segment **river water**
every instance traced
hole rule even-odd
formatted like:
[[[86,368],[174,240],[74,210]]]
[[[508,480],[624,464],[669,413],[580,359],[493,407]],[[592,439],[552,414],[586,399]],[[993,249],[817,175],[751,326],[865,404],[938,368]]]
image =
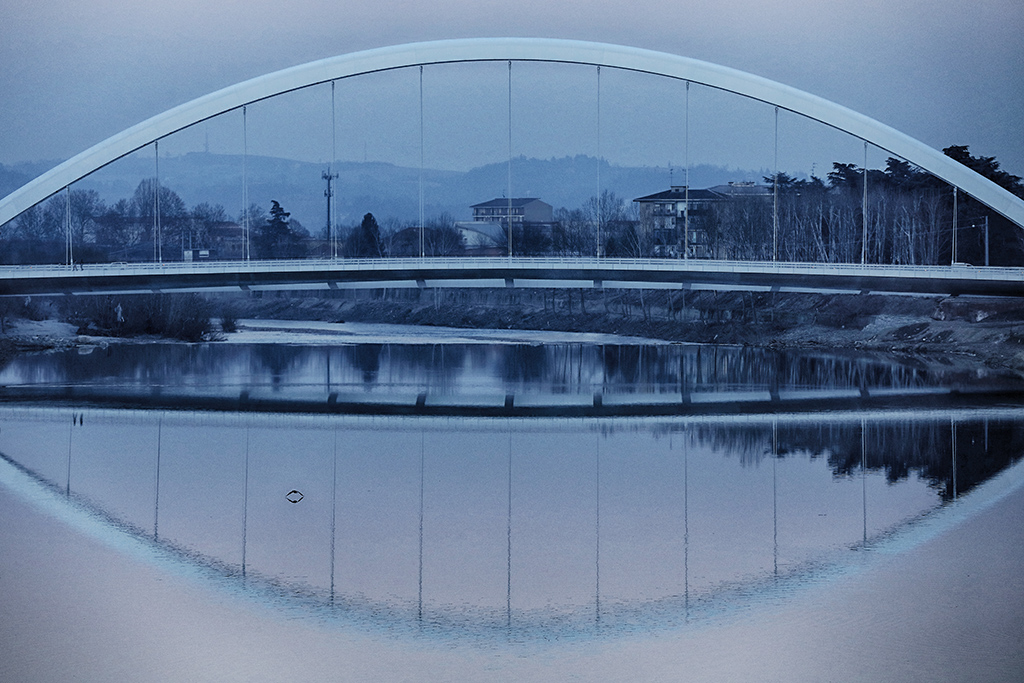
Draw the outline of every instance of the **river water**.
[[[141,563],[169,581],[188,577],[187,594],[241,604],[268,621],[430,653],[462,648],[520,659],[538,651],[570,673],[582,646],[602,648],[685,637],[722,623],[745,625],[751,611],[763,616],[854,580],[882,557],[911,553],[1016,488],[1024,446],[1024,415],[1017,383],[998,372],[972,371],[890,356],[666,344],[614,338],[483,333],[449,337],[411,328],[269,324],[225,344],[117,344],[18,357],[0,373],[0,489],[86,539],[113,550],[115,564]],[[37,563],[68,561],[61,547],[33,548]],[[29,630],[18,637],[26,651],[49,635]],[[0,594],[18,584],[0,573]],[[1002,568],[1009,587],[1019,566]]]

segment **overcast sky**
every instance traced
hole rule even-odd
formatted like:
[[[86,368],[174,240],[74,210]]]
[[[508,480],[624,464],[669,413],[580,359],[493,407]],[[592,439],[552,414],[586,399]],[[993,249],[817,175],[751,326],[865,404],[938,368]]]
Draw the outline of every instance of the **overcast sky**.
[[[493,36],[534,36],[603,41],[669,52],[737,68],[811,92],[871,116],[934,147],[965,143],[974,153],[998,157],[1007,171],[1024,176],[1024,5],[1018,0],[987,0],[978,4],[943,0],[715,0],[632,3],[621,2],[452,0],[428,3],[397,0],[292,0],[284,4],[267,0],[135,0],[6,0],[0,32],[0,163],[66,159],[113,134],[176,105],[252,77],[308,61],[364,49],[423,40]],[[478,70],[467,75],[427,73],[427,166],[460,168],[498,160],[505,146],[501,74]],[[375,158],[413,165],[419,160],[414,136],[372,130],[384,111],[409,119],[389,126],[412,129],[416,84],[411,73],[344,91],[339,158]],[[682,164],[682,146],[660,139],[678,133],[678,117],[662,117],[642,136],[644,125],[631,126],[630,102],[679,104],[679,91],[654,90],[642,79],[608,75],[602,83],[602,151],[612,163]],[[547,86],[553,110],[517,111],[516,153],[542,157],[597,152],[591,135],[529,132],[553,112],[574,108],[566,131],[589,130],[593,96],[586,72],[533,72],[516,70],[516,92],[525,92],[527,81]],[[771,166],[770,111],[738,105],[732,134],[715,126],[725,106],[711,93],[691,92],[691,162]],[[323,119],[330,92],[322,89],[292,103],[252,112],[256,153],[288,155],[288,148],[276,144],[309,131],[322,150],[325,128],[302,124],[259,137],[260,118],[289,122],[302,107],[315,107]],[[446,102],[460,82],[493,87],[493,109],[466,110],[464,123]],[[173,154],[210,142],[212,152],[233,150],[229,121],[167,145]],[[783,169],[833,160],[828,151],[815,158],[786,152],[810,136],[798,124],[782,121]],[[452,126],[480,131],[456,154],[445,140]],[[736,151],[753,146],[742,135],[756,135],[756,150],[748,160]],[[295,157],[315,157],[319,154],[293,142]],[[872,155],[869,165],[881,165],[885,155]],[[848,144],[851,163],[863,161]],[[573,79],[574,88],[559,90],[559,84]]]

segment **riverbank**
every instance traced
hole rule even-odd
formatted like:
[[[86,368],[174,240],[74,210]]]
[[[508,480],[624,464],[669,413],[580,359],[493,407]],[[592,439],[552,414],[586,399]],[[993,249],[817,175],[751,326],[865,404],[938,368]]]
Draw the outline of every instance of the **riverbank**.
[[[561,332],[588,335],[612,335],[615,343],[656,339],[672,343],[709,343],[764,347],[851,350],[883,352],[965,368],[998,368],[1024,378],[1024,305],[1015,300],[1001,299],[836,294],[675,292],[563,290],[519,290],[398,290],[331,293],[266,293],[261,296],[229,295],[212,299],[212,310],[229,311],[232,319],[244,319],[242,330],[260,326],[253,321],[298,321],[416,326],[436,332],[439,327],[466,330]],[[54,320],[13,319],[0,339],[0,362],[16,353],[114,342],[116,338],[78,335],[76,326]],[[231,333],[219,333],[218,338],[231,340]],[[335,343],[354,343],[341,338]]]
[[[74,326],[54,319],[36,320],[16,319],[7,322],[4,333],[0,338],[0,366],[4,365],[17,354],[59,348],[70,348],[81,343]]]
[[[709,343],[780,348],[865,350],[932,359],[940,363],[1005,369],[1024,377],[1024,305],[1015,299],[783,293],[648,292],[646,298],[635,292],[621,292],[610,295],[590,290],[496,290],[483,291],[351,293],[344,298],[276,296],[238,300],[236,310],[241,318],[376,323],[498,330],[529,330],[603,334],[680,343]]]

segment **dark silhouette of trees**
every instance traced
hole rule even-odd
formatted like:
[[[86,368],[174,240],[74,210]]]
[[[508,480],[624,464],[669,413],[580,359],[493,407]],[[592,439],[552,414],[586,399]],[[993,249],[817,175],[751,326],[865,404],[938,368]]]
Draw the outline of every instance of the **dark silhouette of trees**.
[[[943,153],[999,185],[1019,197],[1024,198],[1024,184],[1021,177],[1008,173],[1000,168],[1000,164],[994,157],[972,156],[969,152],[969,146],[951,146],[943,149]]]
[[[44,203],[31,208],[5,226],[0,238],[3,247],[2,258],[4,263],[34,264],[39,263],[65,263],[68,259],[67,247],[69,231],[71,236],[74,262],[105,260],[106,254],[97,248],[96,239],[102,216],[108,210],[95,190],[72,190],[69,194],[60,193]]]
[[[141,242],[142,233],[133,217],[130,199],[120,199],[113,205],[109,206],[98,221],[96,238],[98,243],[102,245],[108,245],[108,259],[115,261],[126,261],[130,250]]]
[[[228,222],[226,212],[222,206],[205,203],[200,203],[191,209],[187,226],[186,248],[194,248],[201,249],[210,247],[211,230],[217,226],[222,225]]]
[[[859,262],[863,255],[868,263],[916,264],[947,264],[953,261],[985,264],[985,225],[989,227],[991,265],[1020,264],[1024,259],[1024,232],[961,192],[957,198],[957,255],[952,255],[953,191],[949,185],[902,159],[889,158],[884,169],[864,169],[854,164],[835,162],[825,182],[815,177],[805,180],[781,173],[763,178],[767,191],[759,197],[739,197],[713,204],[709,222],[715,228],[709,235],[718,257],[744,259],[770,258],[776,193],[778,205],[778,258],[782,260],[830,262]],[[947,154],[1022,197],[1024,189],[1020,178],[1002,171],[994,158],[972,157],[964,146],[944,149]]]
[[[3,242],[2,259],[5,264],[17,264],[60,263],[65,261],[66,203],[64,196],[57,196],[24,212],[16,219],[5,226],[0,238]]]
[[[351,232],[345,240],[344,249],[345,255],[351,257],[380,257],[384,255],[383,244],[379,225],[372,213],[366,213],[363,218],[361,224]]]
[[[1024,262],[1024,232],[1010,221],[964,193],[957,194],[957,252],[955,260],[983,266],[986,260],[985,235],[987,226],[989,265],[1019,265]],[[1021,177],[1008,173],[1000,168],[1000,164],[994,157],[972,156],[967,145],[943,148],[945,154],[1019,197],[1024,198],[1024,184]]]
[[[188,212],[185,204],[178,194],[165,185],[157,183],[156,178],[148,178],[141,181],[134,192],[131,202],[131,211],[135,220],[136,244],[148,243],[150,254],[158,252],[169,260],[181,260],[182,233],[188,223]],[[154,244],[159,239],[159,250],[153,248]],[[157,225],[156,214],[159,210],[159,230]]]
[[[555,224],[552,231],[552,251],[556,254],[564,256],[588,256],[595,253],[596,238],[592,224],[583,209],[573,209],[559,208],[554,213]]]
[[[214,305],[207,298],[195,293],[182,294],[128,295],[83,297],[64,297],[59,303],[62,318],[84,332],[104,336],[121,336],[126,337],[148,334],[170,337],[191,342],[208,340],[216,333],[211,320]]]
[[[387,256],[398,257],[417,257],[421,255],[421,245],[423,254],[428,257],[460,255],[465,251],[465,242],[462,235],[456,227],[454,218],[449,213],[443,213],[426,221],[421,234],[419,226],[410,226],[401,224],[378,226],[381,242],[382,253]]]
[[[701,241],[700,257],[845,263],[860,262],[902,264],[948,264],[954,261],[980,265],[1019,265],[1024,263],[1024,231],[981,203],[905,160],[890,157],[883,168],[866,170],[853,163],[835,162],[825,177],[797,177],[781,171],[764,177],[756,192],[718,192],[722,198],[703,199],[690,205],[691,239]],[[0,227],[0,263],[67,263],[69,238],[76,263],[95,261],[147,261],[159,254],[163,260],[180,260],[184,249],[216,249],[215,258],[236,258],[245,251],[238,246],[247,226],[252,258],[300,258],[311,252],[307,232],[274,200],[268,212],[254,204],[232,221],[221,206],[202,203],[190,209],[175,191],[150,177],[140,181],[131,196],[107,205],[95,190],[61,192]],[[557,208],[552,226],[514,226],[513,245],[516,255],[590,256],[599,253],[622,257],[681,256],[680,249],[666,249],[665,238],[628,202],[607,190],[575,209]],[[421,230],[395,221],[381,223],[369,212],[344,238],[342,253],[351,257],[418,256],[449,256],[465,252],[464,241],[451,215],[436,216]],[[1002,169],[996,158],[972,155],[966,144],[944,148],[943,153],[1024,199],[1023,179]]]
[[[252,226],[251,249],[253,258],[262,259],[285,258],[299,258],[305,255],[302,236],[289,222],[290,213],[285,211],[276,200],[272,200],[269,216],[264,220]]]
[[[514,228],[514,240],[513,244],[514,254],[518,256],[537,256],[551,253],[552,239],[546,228],[535,224],[516,224]]]
[[[427,223],[425,233],[425,248],[427,255],[436,256],[451,256],[460,254],[464,251],[465,245],[462,235],[456,228],[454,219],[450,214],[444,213]]]

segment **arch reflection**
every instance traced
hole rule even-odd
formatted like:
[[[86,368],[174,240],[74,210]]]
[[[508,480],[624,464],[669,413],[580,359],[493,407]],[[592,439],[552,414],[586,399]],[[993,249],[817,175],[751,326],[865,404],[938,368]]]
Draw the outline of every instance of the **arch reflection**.
[[[49,503],[76,510],[107,531],[173,559],[172,566],[206,572],[240,590],[337,618],[391,629],[526,638],[672,626],[747,602],[780,586],[793,586],[863,559],[862,548],[879,548],[1018,462],[1024,450],[1023,409],[849,411],[825,416],[755,414],[639,419],[316,416],[24,407],[0,408],[3,483],[44,492]],[[304,494],[297,504],[285,498],[294,489]]]

